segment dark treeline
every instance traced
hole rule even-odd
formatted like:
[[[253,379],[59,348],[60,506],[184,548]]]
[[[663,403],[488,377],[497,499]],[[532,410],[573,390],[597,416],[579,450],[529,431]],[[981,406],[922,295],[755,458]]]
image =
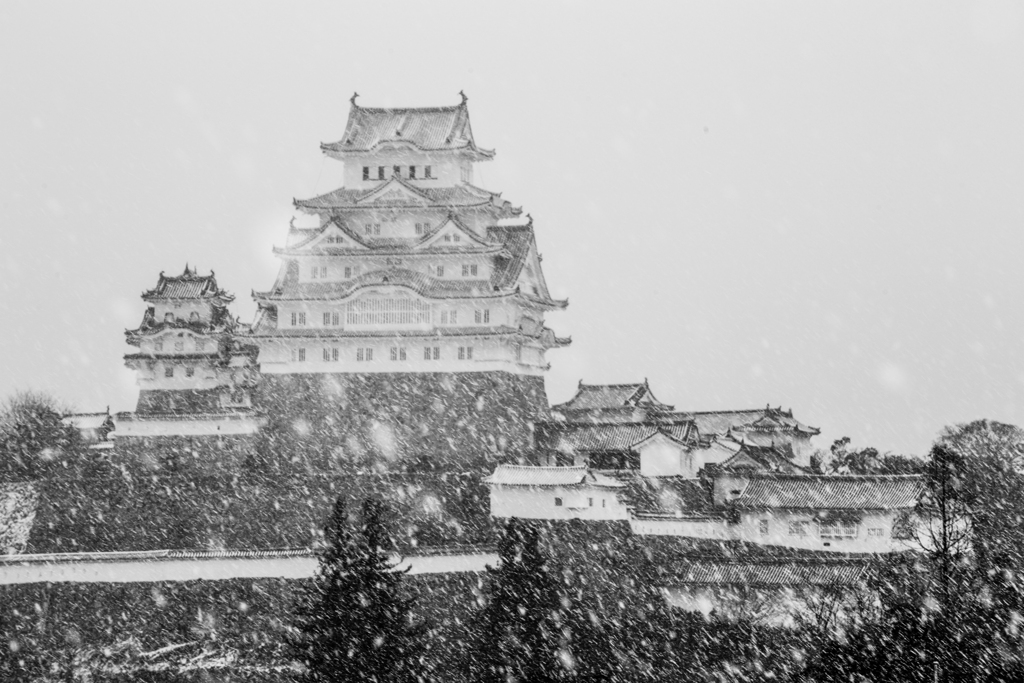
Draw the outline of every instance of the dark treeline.
[[[833,471],[925,474],[927,486],[918,511],[917,548],[876,559],[863,584],[811,618],[776,627],[753,615],[687,613],[670,609],[660,589],[666,566],[649,544],[620,527],[574,522],[551,524],[512,521],[498,533],[500,562],[483,576],[429,579],[396,573],[393,556],[408,541],[408,522],[374,495],[359,509],[329,485],[316,489],[315,515],[329,520],[322,536],[305,530],[303,538],[322,544],[320,571],[315,580],[107,586],[5,586],[0,593],[0,680],[206,680],[207,671],[188,670],[197,653],[233,653],[223,665],[237,680],[440,681],[1011,681],[1024,680],[1024,525],[1024,432],[1010,425],[981,421],[945,430],[924,461],[834,447]],[[4,480],[72,481],[110,470],[110,495],[126,480],[158,497],[174,476],[195,477],[185,463],[176,474],[127,472],[123,463],[84,465],[76,433],[61,423],[56,405],[28,396],[0,419]],[[250,477],[262,487],[252,497],[284,495],[271,483],[287,473],[288,486],[300,486],[304,472],[262,472],[242,461],[233,481]],[[224,528],[261,522],[241,512],[217,516]],[[176,642],[184,648],[179,655],[151,654]],[[83,534],[104,520],[78,517]],[[220,488],[198,497],[223,505]],[[171,510],[181,524],[195,523],[184,510]],[[330,513],[326,498],[343,501]],[[174,667],[156,665],[176,656]],[[87,513],[70,505],[68,515]]]

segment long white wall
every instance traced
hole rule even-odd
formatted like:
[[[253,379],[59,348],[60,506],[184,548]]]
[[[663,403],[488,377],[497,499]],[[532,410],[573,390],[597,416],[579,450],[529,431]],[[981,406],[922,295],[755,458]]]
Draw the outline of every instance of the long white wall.
[[[254,553],[190,553],[178,551],[153,551],[147,552],[64,554],[50,555],[16,555],[0,556],[0,585],[67,582],[80,583],[121,583],[204,580],[214,581],[241,578],[274,578],[301,579],[313,576],[317,566],[317,558],[306,551],[270,551]],[[413,556],[401,559],[399,569],[410,567],[410,574],[432,574],[478,572],[484,571],[487,565],[495,566],[498,562],[497,554],[484,552],[467,554]]]

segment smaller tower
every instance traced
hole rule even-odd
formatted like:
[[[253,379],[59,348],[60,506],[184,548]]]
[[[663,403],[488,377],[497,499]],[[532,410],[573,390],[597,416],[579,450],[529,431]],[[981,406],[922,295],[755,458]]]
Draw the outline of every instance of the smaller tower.
[[[218,287],[214,274],[202,275],[187,266],[181,276],[167,276],[161,273],[156,287],[143,293],[141,298],[149,305],[138,329],[126,331],[127,342],[140,350],[125,356],[126,366],[136,371],[140,394],[135,414],[119,415],[119,436],[201,435],[251,433],[256,427],[252,418],[250,389],[256,381],[255,349],[241,345],[234,336],[239,327],[227,308],[235,297]]]

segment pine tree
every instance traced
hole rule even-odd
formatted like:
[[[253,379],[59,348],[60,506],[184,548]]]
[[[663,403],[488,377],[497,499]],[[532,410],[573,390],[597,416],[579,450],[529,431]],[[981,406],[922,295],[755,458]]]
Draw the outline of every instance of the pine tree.
[[[381,502],[371,499],[363,504],[360,533],[354,533],[344,502],[339,498],[325,531],[326,547],[320,557],[318,571],[312,583],[301,595],[297,609],[296,632],[290,643],[294,659],[306,666],[306,680],[315,682],[360,683],[408,682],[420,680],[420,647],[423,628],[413,623],[411,615],[413,600],[402,596],[402,579],[405,572],[397,571],[389,557],[393,544],[384,522],[386,510]]]
[[[499,543],[499,567],[488,568],[489,582],[487,600],[478,620],[478,632],[470,666],[472,680],[486,683],[495,682],[546,683],[565,679],[566,664],[561,657],[559,615],[561,606],[558,583],[541,548],[538,530],[527,522],[514,518],[509,521]]]

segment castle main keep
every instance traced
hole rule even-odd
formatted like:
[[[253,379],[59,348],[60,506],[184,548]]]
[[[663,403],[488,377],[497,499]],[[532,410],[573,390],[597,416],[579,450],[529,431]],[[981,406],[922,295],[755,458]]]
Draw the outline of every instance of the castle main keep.
[[[140,348],[125,360],[137,373],[141,390],[136,412],[118,415],[118,439],[244,435],[257,433],[270,415],[312,414],[344,438],[362,440],[370,450],[380,445],[382,429],[392,456],[443,456],[452,449],[438,433],[443,429],[474,433],[478,424],[488,424],[476,446],[493,455],[519,453],[528,445],[530,424],[549,409],[543,383],[548,351],[570,344],[545,325],[545,314],[568,304],[551,296],[542,269],[532,219],[499,194],[473,185],[475,164],[492,160],[495,152],[476,146],[465,96],[456,106],[424,108],[370,108],[359,106],[354,95],[343,135],[338,141],[320,145],[324,155],[344,163],[344,186],[322,195],[293,202],[308,224],[292,222],[283,245],[273,249],[280,262],[279,276],[269,289],[252,292],[259,310],[251,326],[234,320],[227,309],[234,297],[219,287],[214,277],[187,268],[180,276],[161,275],[155,288],[142,294],[148,305],[140,328],[128,332],[128,341]]]

